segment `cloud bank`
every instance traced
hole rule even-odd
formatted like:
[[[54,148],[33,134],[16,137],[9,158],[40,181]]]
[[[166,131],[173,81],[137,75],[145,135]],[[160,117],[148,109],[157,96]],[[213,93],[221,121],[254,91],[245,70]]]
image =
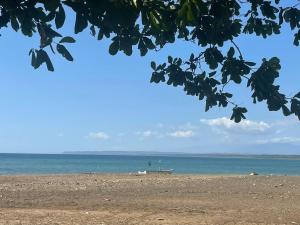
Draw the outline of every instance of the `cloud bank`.
[[[110,138],[110,136],[104,132],[92,132],[90,133],[89,133],[87,137],[93,139],[102,140],[106,140]]]
[[[192,137],[196,134],[193,131],[189,130],[180,130],[167,134],[170,136],[176,138],[185,138]]]
[[[270,128],[272,126],[267,123],[262,121],[257,122],[257,121],[246,120],[242,120],[240,123],[236,123],[228,118],[224,117],[220,118],[212,119],[201,119],[200,122],[214,128],[219,128],[229,130],[239,130],[257,132],[264,132]]]

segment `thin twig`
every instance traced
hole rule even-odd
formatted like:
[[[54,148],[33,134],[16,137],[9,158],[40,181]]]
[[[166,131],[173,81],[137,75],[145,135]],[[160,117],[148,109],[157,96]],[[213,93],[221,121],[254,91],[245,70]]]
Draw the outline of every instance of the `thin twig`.
[[[240,55],[240,59],[243,60],[243,56],[239,48],[233,40],[232,39],[230,40],[231,42],[235,47],[238,51]]]

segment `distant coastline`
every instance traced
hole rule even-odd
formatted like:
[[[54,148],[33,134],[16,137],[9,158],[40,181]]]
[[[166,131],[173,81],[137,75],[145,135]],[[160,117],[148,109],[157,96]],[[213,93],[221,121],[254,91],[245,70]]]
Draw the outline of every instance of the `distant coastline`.
[[[285,159],[300,160],[300,153],[299,155],[291,154],[292,155],[286,154],[262,154],[232,153],[193,153],[187,152],[189,153],[179,152],[165,152],[145,151],[66,151],[61,154],[74,155],[98,155],[119,156],[157,156],[190,157],[218,157],[239,158],[244,158],[242,157],[249,158],[262,158],[262,159],[266,158],[281,159]]]

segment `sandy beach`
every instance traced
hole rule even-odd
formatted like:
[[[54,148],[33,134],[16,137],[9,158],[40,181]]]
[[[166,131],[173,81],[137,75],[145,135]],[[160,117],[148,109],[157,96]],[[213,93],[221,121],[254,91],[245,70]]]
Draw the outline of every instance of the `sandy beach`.
[[[229,225],[238,224],[242,225],[285,224],[300,224],[300,177],[276,176],[210,176],[188,175],[151,175],[137,176],[133,175],[83,174],[84,175],[23,176],[0,176],[0,225],[56,225],[83,224],[87,225],[130,224],[180,224],[215,225],[224,224]]]

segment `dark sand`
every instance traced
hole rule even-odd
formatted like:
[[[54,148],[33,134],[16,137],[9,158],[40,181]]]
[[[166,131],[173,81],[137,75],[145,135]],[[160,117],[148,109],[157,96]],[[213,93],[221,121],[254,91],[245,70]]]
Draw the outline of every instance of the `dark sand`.
[[[44,176],[0,176],[0,225],[65,225],[69,224],[96,225],[140,224],[144,225],[157,224],[222,225],[231,225],[235,224],[244,225],[282,224],[291,225],[300,224],[300,177],[276,176],[217,176],[171,175],[145,175],[141,176],[127,175],[66,175]]]

